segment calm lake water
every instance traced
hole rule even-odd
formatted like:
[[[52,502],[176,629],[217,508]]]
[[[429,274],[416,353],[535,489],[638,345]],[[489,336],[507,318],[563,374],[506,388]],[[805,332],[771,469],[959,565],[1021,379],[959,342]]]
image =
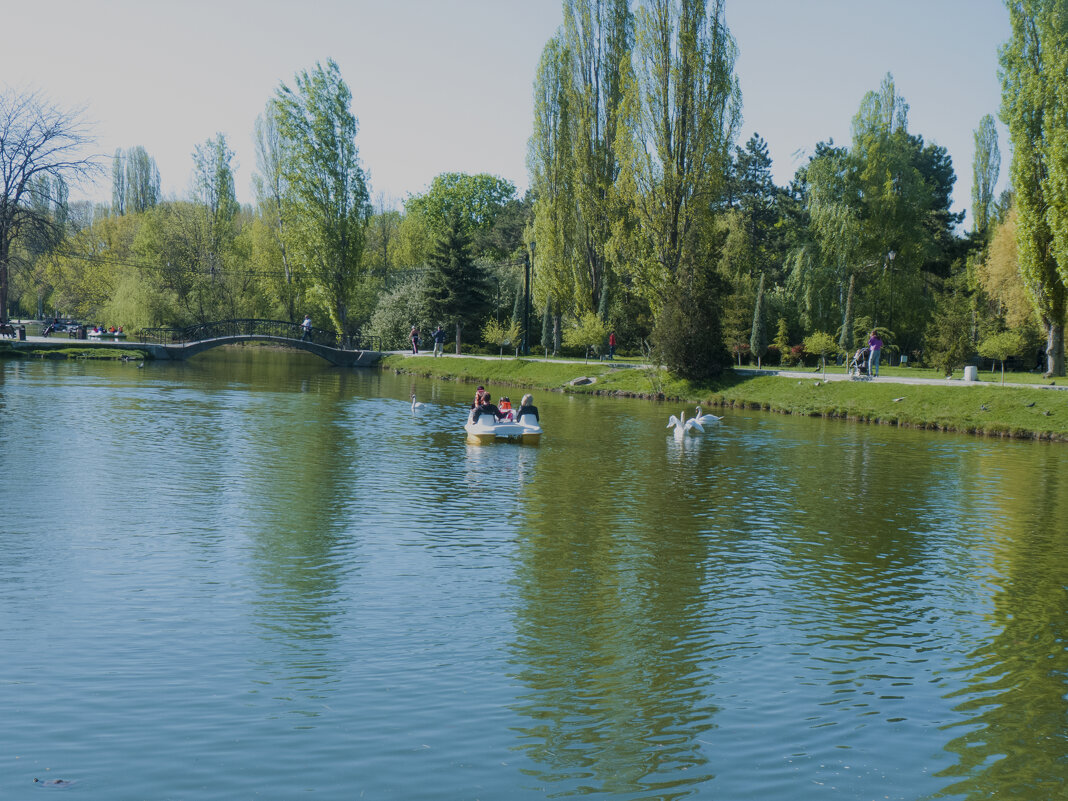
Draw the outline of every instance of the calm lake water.
[[[664,427],[675,406],[537,393],[546,434],[540,446],[467,446],[461,426],[474,387],[334,368],[300,354],[239,348],[212,352],[180,365],[0,360],[0,798],[21,798],[59,778],[76,797],[99,799],[540,799],[592,795],[614,799],[1054,799],[1068,796],[1068,596],[1068,447],[1007,442],[751,413],[728,413],[721,426],[679,445]],[[412,414],[411,390],[427,407]]]

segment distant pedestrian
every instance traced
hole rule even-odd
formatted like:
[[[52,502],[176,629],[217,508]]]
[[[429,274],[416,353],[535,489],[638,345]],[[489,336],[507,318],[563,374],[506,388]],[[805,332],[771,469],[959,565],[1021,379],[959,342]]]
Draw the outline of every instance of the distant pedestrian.
[[[609,333],[608,341],[609,349],[609,359],[614,359],[614,354],[616,346],[616,336],[614,330]]]
[[[417,355],[419,352],[419,333],[417,327],[413,326],[409,335],[413,355]]]
[[[306,314],[301,325],[302,331],[301,341],[308,341],[310,338],[312,327],[312,320],[310,316]]]
[[[870,333],[868,344],[870,352],[868,367],[868,373],[870,377],[878,377],[880,353],[884,343],[875,330]]]
[[[433,356],[436,357],[443,354],[443,347],[446,337],[446,333],[440,324],[434,332],[433,337],[434,343]]]

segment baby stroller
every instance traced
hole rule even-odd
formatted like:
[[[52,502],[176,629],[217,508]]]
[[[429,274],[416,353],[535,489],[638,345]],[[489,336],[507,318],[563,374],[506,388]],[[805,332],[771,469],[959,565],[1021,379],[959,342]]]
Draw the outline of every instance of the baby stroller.
[[[848,375],[851,380],[862,380],[870,378],[868,367],[870,354],[870,348],[864,347],[856,351],[848,368]]]

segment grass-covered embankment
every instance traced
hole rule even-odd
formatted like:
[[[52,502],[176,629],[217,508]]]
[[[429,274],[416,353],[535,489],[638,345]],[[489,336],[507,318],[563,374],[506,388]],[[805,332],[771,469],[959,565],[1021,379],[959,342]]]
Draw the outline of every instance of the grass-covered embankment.
[[[784,377],[738,375],[730,371],[716,381],[700,384],[673,377],[665,371],[617,367],[605,362],[577,363],[531,361],[520,359],[491,359],[388,356],[380,363],[383,368],[425,377],[487,383],[533,389],[637,397],[723,408],[753,408],[785,413],[985,435],[1068,441],[1068,394],[1050,389],[1005,387],[990,383],[949,386],[891,383],[892,379],[869,382],[828,381],[813,373]],[[593,384],[573,386],[569,383],[582,375],[597,379]]]
[[[48,346],[26,347],[25,343],[19,348],[10,343],[0,342],[0,358],[8,357],[19,358],[112,360],[120,360],[124,358],[128,360],[143,360],[147,357],[145,351],[128,349],[101,347],[88,347],[75,345],[67,346]]]

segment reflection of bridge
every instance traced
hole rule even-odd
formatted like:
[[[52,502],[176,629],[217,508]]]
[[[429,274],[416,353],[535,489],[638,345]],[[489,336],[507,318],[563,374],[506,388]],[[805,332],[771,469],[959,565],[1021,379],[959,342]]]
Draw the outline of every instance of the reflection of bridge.
[[[214,347],[249,341],[272,342],[312,353],[338,366],[367,366],[377,361],[381,356],[375,337],[364,337],[358,332],[351,335],[346,348],[333,330],[313,328],[306,334],[301,324],[282,321],[250,319],[236,319],[199,324],[183,328],[147,328],[126,341],[131,344],[137,339],[137,347],[148,352],[153,358],[167,360],[183,360]]]

